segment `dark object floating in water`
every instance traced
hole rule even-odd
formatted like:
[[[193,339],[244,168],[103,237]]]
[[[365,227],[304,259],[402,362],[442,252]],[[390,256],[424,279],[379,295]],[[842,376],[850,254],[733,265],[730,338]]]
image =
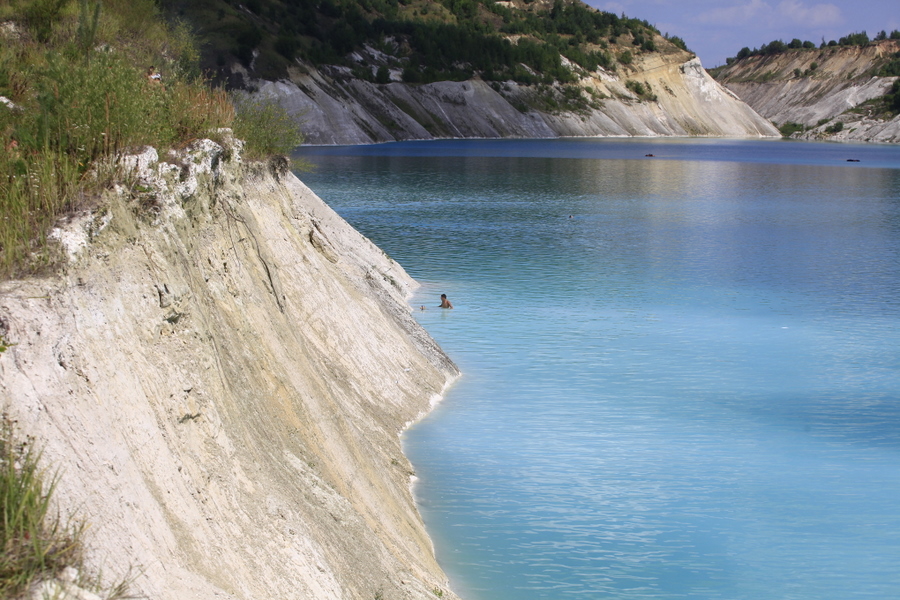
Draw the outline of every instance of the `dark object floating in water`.
[[[654,157],[654,155],[652,154],[646,154],[645,157]]]
[[[846,163],[847,162],[860,162],[860,160],[858,159],[847,159]]]

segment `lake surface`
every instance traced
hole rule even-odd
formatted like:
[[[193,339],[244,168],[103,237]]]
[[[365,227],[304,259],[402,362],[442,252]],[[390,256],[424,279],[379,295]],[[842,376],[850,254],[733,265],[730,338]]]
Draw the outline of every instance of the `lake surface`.
[[[416,498],[452,587],[466,600],[611,599],[835,600],[900,598],[900,147],[779,141],[665,140],[467,140],[302,149],[301,155],[318,167],[300,178],[424,285],[411,300],[415,315],[464,372],[434,412],[406,433],[403,444],[417,471]],[[438,310],[439,293],[447,293],[456,309]]]

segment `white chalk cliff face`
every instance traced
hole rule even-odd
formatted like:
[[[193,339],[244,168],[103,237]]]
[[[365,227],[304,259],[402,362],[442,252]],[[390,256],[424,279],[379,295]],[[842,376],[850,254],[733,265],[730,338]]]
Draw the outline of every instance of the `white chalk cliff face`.
[[[800,138],[891,143],[900,143],[900,116],[887,120],[873,118],[857,107],[887,94],[897,77],[874,76],[880,67],[900,50],[900,41],[885,40],[868,46],[831,47],[766,56],[752,56],[718,70],[717,79],[761,114],[779,125],[792,122],[807,126],[810,130],[793,135]],[[840,131],[829,134],[829,130],[838,120],[844,124]]]
[[[401,452],[399,433],[428,409],[457,374],[456,367],[412,318],[405,299],[416,283],[393,261],[340,218],[281,164],[242,165],[237,141],[219,145],[209,141],[197,142],[180,155],[158,158],[152,149],[130,159],[129,185],[110,193],[103,203],[56,233],[71,254],[62,274],[4,283],[0,289],[0,321],[5,339],[16,344],[0,356],[0,391],[4,410],[44,449],[44,463],[61,474],[55,497],[63,515],[75,514],[89,524],[87,552],[90,564],[108,576],[136,573],[131,592],[155,599],[414,599],[453,598],[410,494],[411,465]]]
[[[290,79],[276,82],[257,81],[259,96],[277,99],[297,121],[309,144],[358,144],[399,140],[445,138],[550,138],[572,136],[677,136],[778,137],[778,130],[731,92],[712,79],[690,53],[679,51],[667,54],[657,53],[636,57],[634,64],[612,73],[600,69],[580,82],[585,105],[579,110],[538,110],[549,90],[509,83],[489,83],[479,79],[462,82],[439,82],[421,85],[399,83],[375,84],[352,77],[349,69],[336,67],[317,70],[309,66],[293,70]],[[641,96],[634,92],[634,82],[649,87],[650,94]]]

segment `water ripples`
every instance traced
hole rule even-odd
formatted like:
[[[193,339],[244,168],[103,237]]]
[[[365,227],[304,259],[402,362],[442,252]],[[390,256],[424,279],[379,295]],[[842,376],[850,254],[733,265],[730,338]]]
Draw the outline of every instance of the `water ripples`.
[[[418,472],[417,499],[453,585],[466,600],[564,600],[568,598],[757,600],[761,598],[828,600],[895,597],[900,589],[900,310],[900,150],[865,146],[866,162],[892,168],[835,168],[836,145],[779,145],[733,142],[698,143],[557,141],[414,144],[361,149],[358,156],[311,156],[322,165],[308,184],[425,285],[411,303],[436,306],[439,293],[447,293],[457,308],[414,313],[465,372],[441,405],[406,437],[406,449]],[[622,154],[639,151],[665,157],[662,161],[622,160]]]

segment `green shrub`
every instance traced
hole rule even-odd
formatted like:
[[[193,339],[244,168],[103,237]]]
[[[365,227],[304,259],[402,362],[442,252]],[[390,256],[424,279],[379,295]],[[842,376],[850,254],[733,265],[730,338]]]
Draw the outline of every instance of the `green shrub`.
[[[627,80],[625,85],[630,90],[644,100],[655,101],[659,98],[653,93],[649,83],[643,83],[632,80]]]
[[[25,22],[31,32],[39,42],[44,43],[49,42],[55,26],[59,22],[62,10],[69,0],[34,0],[25,4],[23,11]]]
[[[683,39],[678,36],[673,36],[666,38],[671,42],[677,47],[683,50],[688,51],[686,44]]]
[[[896,52],[890,61],[883,65],[877,75],[884,77],[900,76],[900,52]]]
[[[805,131],[805,126],[799,123],[793,122],[786,122],[779,127],[780,134],[784,137],[789,137],[795,133]]]
[[[896,114],[900,113],[900,79],[896,79],[892,85],[891,89],[884,97],[884,104],[886,109],[893,114]]]
[[[276,154],[289,154],[303,143],[303,137],[296,122],[287,113],[283,107],[274,100],[252,99],[242,93],[234,96],[236,115],[233,127],[235,136],[245,141],[245,156],[250,159],[257,159]]]

